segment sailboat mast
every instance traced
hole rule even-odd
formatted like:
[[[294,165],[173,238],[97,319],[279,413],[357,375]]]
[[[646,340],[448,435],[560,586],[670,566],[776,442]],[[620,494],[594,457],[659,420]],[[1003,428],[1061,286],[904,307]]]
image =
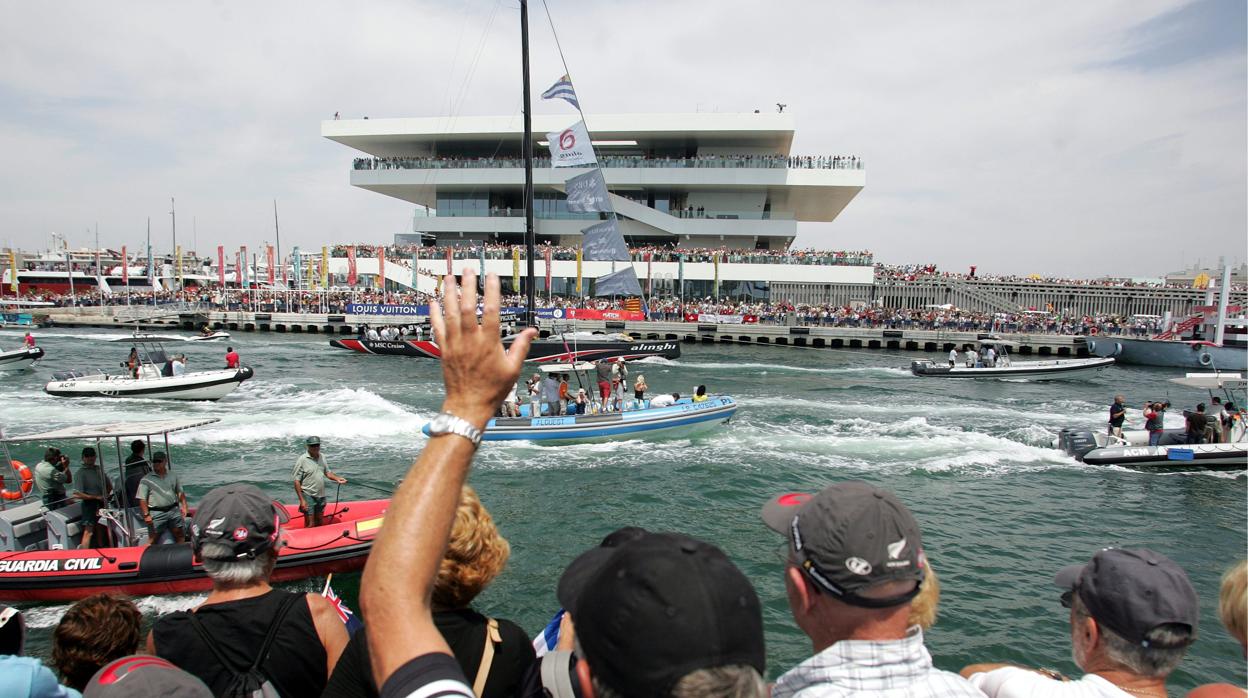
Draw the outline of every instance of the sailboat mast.
[[[520,0],[520,11],[522,38],[523,137],[522,147],[525,169],[525,178],[524,201],[526,223],[525,232],[526,258],[527,265],[526,326],[536,327],[535,304],[535,241],[534,220],[533,149],[529,65],[529,53],[527,0]]]

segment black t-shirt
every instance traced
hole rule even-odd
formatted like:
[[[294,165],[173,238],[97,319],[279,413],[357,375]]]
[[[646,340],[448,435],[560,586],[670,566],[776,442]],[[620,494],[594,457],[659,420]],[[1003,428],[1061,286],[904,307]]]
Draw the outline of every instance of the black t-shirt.
[[[324,690],[328,670],[326,651],[319,638],[306,599],[299,599],[287,613],[264,662],[260,663],[260,669],[282,696],[318,696]],[[237,671],[244,671],[252,664],[283,601],[291,592],[272,590],[261,596],[200,607],[194,614],[208,633],[217,649],[227,658]],[[157,655],[203,680],[216,695],[224,690],[234,674],[220,664],[192,626],[189,612],[176,612],[157,619],[152,631]]]
[[[1119,405],[1117,402],[1110,405],[1110,415],[1109,422],[1111,426],[1120,427],[1123,425],[1125,417],[1125,405]]]
[[[501,644],[496,645],[490,673],[480,698],[501,698],[513,696],[541,696],[540,675],[531,640],[521,628],[511,621],[498,619]],[[449,645],[462,672],[472,683],[480,666],[485,640],[486,617],[471,609],[434,612],[434,623]],[[360,631],[353,635],[336,665],[322,698],[374,698],[378,695],[372,676],[366,632]]]
[[[1204,431],[1207,425],[1207,416],[1203,413],[1194,413],[1196,412],[1187,414],[1189,427],[1188,431],[1194,433],[1199,433]]]
[[[380,695],[387,698],[474,698],[472,691],[458,665],[451,656],[439,653],[431,653],[412,659],[395,671],[383,687]]]

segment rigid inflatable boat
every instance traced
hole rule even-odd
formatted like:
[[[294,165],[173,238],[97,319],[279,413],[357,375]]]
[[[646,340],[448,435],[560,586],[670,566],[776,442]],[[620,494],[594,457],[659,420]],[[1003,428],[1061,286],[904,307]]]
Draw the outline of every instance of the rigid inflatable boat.
[[[44,350],[39,347],[34,347],[2,352],[0,352],[0,371],[20,370],[31,367],[45,356]]]
[[[53,380],[45,385],[45,392],[56,397],[96,397],[129,398],[135,397],[200,401],[215,401],[229,395],[244,381],[254,377],[254,370],[246,365],[236,369],[188,372],[181,375],[174,375],[166,368],[170,358],[161,346],[155,343],[137,342],[138,366],[121,375],[73,370],[53,373]]]

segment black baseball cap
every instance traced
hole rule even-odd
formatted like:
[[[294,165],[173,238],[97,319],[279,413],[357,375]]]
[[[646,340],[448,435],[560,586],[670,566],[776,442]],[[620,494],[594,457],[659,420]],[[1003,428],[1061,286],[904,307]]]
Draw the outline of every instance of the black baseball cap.
[[[1198,597],[1184,570],[1169,558],[1147,549],[1106,548],[1096,553],[1088,564],[1064,567],[1055,577],[1056,586],[1076,592],[1094,619],[1131,643],[1144,647],[1165,648],[1183,647],[1195,642],[1199,615]],[[1188,626],[1191,631],[1188,641],[1175,645],[1151,645],[1145,637],[1150,631],[1163,624],[1179,624]]]
[[[681,534],[629,531],[617,545],[593,548],[575,559],[561,577],[556,596],[576,622],[577,636],[592,671],[607,686],[626,696],[666,695],[683,676],[700,669],[745,664],[765,672],[765,652],[760,602],[750,582],[718,547]]]
[[[846,481],[828,487],[816,494],[790,493],[777,496],[764,505],[760,515],[769,528],[788,537],[795,562],[818,588],[851,605],[872,608],[892,607],[908,602],[915,596],[926,573],[926,564],[918,522],[894,494],[861,481]],[[878,583],[913,580],[917,583],[912,591],[886,598],[867,597],[858,593]]]
[[[244,557],[253,557],[269,548],[277,541],[280,524],[289,519],[286,511],[252,484],[231,484],[214,489],[203,497],[192,521],[192,532],[195,550],[199,553],[204,542],[224,543],[231,548],[233,554],[215,559],[236,559]]]

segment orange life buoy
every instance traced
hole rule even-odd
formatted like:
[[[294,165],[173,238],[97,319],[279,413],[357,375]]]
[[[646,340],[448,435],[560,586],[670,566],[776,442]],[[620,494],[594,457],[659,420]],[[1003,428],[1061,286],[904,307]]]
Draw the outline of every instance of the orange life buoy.
[[[12,460],[11,463],[12,468],[16,471],[19,479],[19,487],[20,491],[10,491],[6,488],[0,489],[0,498],[11,501],[21,499],[32,491],[33,487],[33,474],[25,464],[20,461]],[[0,484],[4,478],[0,475]]]

